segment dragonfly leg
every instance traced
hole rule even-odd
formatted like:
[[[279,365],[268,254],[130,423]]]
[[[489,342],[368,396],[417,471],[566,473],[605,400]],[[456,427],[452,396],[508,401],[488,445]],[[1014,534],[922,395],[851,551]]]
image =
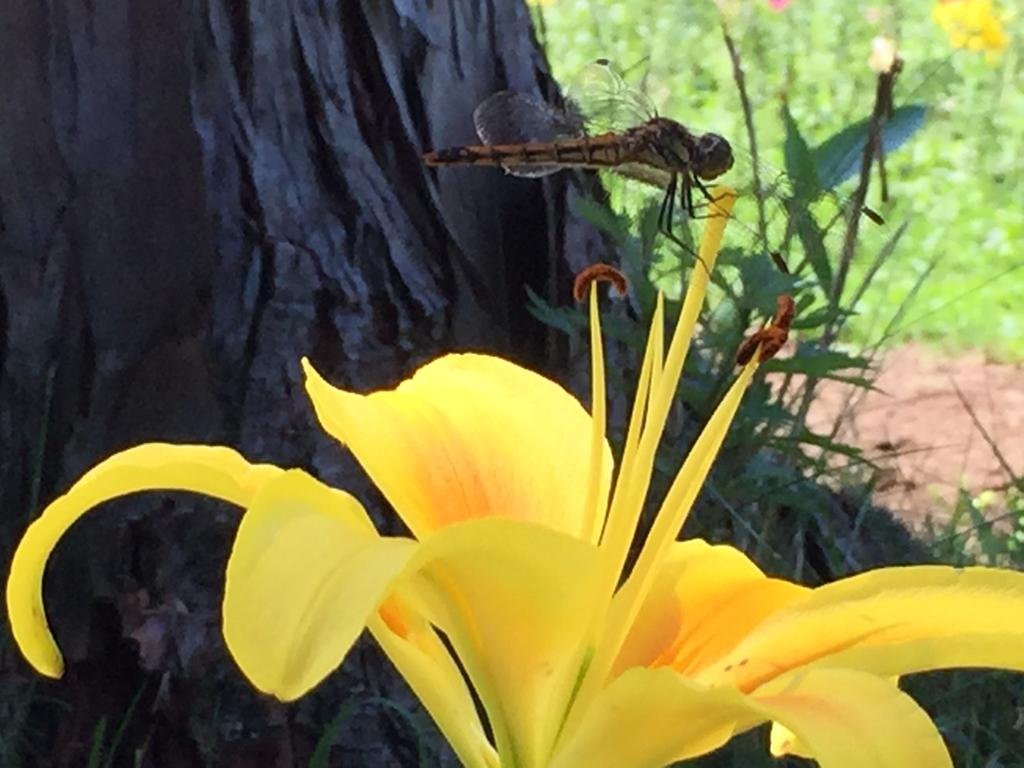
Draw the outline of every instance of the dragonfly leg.
[[[673,175],[666,189],[659,213],[658,226],[660,232],[669,240],[685,252],[693,256],[698,263],[707,271],[707,266],[696,251],[689,245],[674,234],[672,226],[674,211],[676,189],[679,188],[681,205],[689,214],[692,210],[692,192],[685,174],[680,185],[678,175]]]
[[[686,210],[690,219],[703,219],[708,217],[708,214],[704,213],[704,209],[709,208],[709,204],[715,202],[715,199],[697,177],[690,175],[687,179],[685,177],[681,191],[681,204]],[[693,197],[693,188],[695,185],[707,199],[708,202],[695,203]]]
[[[696,178],[691,174],[687,173],[684,177],[683,185],[681,191],[681,203],[687,212],[690,219],[696,218],[695,213],[695,208],[693,198],[693,184]]]
[[[717,203],[720,198],[714,196],[703,182],[698,177],[693,176],[690,182],[691,185],[696,186],[706,200],[699,203],[694,203],[691,190],[688,204],[692,218],[707,218],[709,214],[705,213],[698,214],[697,211],[703,211],[709,208],[711,204]]]
[[[658,225],[659,230],[669,235],[672,235],[672,221],[675,192],[678,181],[677,175],[673,174],[668,185],[659,210]]]
[[[709,204],[710,203],[715,203],[716,199],[710,192],[707,187],[699,178],[694,175],[692,179],[693,184],[698,188]]]

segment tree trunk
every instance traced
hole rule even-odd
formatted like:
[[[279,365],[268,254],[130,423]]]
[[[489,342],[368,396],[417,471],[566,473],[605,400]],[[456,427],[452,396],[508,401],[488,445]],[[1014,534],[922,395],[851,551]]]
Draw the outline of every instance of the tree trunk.
[[[227,443],[252,459],[309,467],[323,479],[374,500],[352,463],[317,427],[301,385],[299,359],[306,354],[334,383],[361,390],[393,384],[426,359],[450,349],[495,351],[552,371],[565,367],[565,352],[526,310],[526,288],[566,302],[570,275],[599,246],[586,227],[566,217],[565,181],[522,181],[486,169],[426,169],[419,158],[424,149],[473,141],[472,107],[489,93],[508,87],[548,98],[554,91],[523,4],[509,0],[345,0],[341,3],[119,0],[13,4],[0,27],[0,146],[0,371],[0,498],[8,553],[26,523],[91,464],[128,445],[153,440]],[[101,714],[118,724],[137,693],[137,713],[157,709],[164,724],[148,734],[152,764],[184,765],[213,744],[216,764],[229,764],[218,727],[209,725],[212,689],[237,732],[265,724],[275,761],[300,760],[304,749],[295,709],[276,711],[240,686],[216,631],[222,572],[237,515],[194,499],[146,497],[119,504],[121,514],[90,517],[60,547],[46,583],[47,607],[70,666],[66,680],[46,692],[73,705],[58,724],[45,703],[55,763],[79,764]],[[307,705],[312,739],[332,716],[345,686],[392,692],[371,657],[363,669],[338,675],[333,689]],[[387,736],[390,720],[376,715],[375,726],[350,739],[346,765],[409,760],[398,745],[385,755],[371,744]],[[146,727],[130,725],[120,749],[127,755],[147,738]],[[136,647],[122,643],[122,632],[139,641],[140,667],[131,668]],[[152,671],[172,673],[157,692]]]

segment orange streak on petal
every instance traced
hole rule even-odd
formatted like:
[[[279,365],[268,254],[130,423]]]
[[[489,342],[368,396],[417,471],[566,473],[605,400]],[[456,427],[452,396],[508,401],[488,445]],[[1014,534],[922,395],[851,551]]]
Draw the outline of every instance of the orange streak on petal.
[[[722,595],[713,604],[694,602],[688,611],[684,608],[685,632],[666,656],[664,663],[687,675],[695,674],[730,651],[755,627],[771,615],[804,596],[810,590],[799,585],[777,579],[766,579],[756,582],[738,585],[730,593]]]
[[[700,540],[673,543],[654,580],[654,584],[629,633],[614,667],[613,676],[632,666],[670,666],[682,673],[692,675],[726,654],[768,616],[804,596],[809,590],[798,585],[766,577],[743,553],[729,546],[712,546]],[[614,606],[618,612],[622,609],[621,603]]]
[[[381,619],[392,633],[402,638],[408,638],[410,630],[400,603],[394,598],[389,598],[378,608],[378,613]]]
[[[596,537],[595,525],[587,523],[585,500],[590,464],[592,418],[575,398],[557,383],[508,361],[486,355],[462,354],[444,356],[424,366],[395,389],[362,395],[334,388],[305,361],[306,387],[324,429],[346,444],[418,539],[460,521],[493,516],[535,522],[592,542]],[[604,441],[598,491],[601,503],[611,482],[612,462],[610,450]]]

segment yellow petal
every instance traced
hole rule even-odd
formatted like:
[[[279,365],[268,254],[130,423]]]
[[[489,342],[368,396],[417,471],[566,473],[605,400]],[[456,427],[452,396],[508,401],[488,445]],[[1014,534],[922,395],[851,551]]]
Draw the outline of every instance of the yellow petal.
[[[737,729],[747,728],[754,724],[743,696],[730,688],[709,689],[697,684],[666,668],[655,670],[636,668],[628,671],[614,681],[595,698],[577,727],[559,746],[551,763],[551,768],[578,768],[582,766],[661,766],[707,753],[726,743]]]
[[[771,727],[770,742],[770,751],[773,756],[778,757],[791,755],[812,759],[815,757],[810,750],[793,731],[780,723],[774,722]],[[899,677],[889,678],[890,685],[898,688]],[[777,685],[773,681],[770,685]]]
[[[430,611],[428,618],[449,638],[488,715],[503,763],[521,768],[544,767],[582,665],[588,637],[600,599],[593,587],[599,566],[597,548],[546,527],[498,518],[489,518],[451,526],[430,537],[422,545],[413,567],[419,570],[416,592]]]
[[[320,483],[300,470],[290,470],[265,485],[252,501],[238,530],[227,569],[222,628],[231,654],[255,687],[284,701],[296,699],[316,685],[339,664],[417,548],[410,539],[379,537],[368,524],[363,508],[352,496]]]
[[[802,757],[809,759],[814,757],[793,731],[779,723],[773,723],[770,732],[770,752],[775,757],[790,755]]]
[[[879,569],[823,586],[758,625],[733,651],[699,675],[708,682],[729,683],[747,691],[791,669],[808,664],[849,667],[889,676],[953,667],[988,667],[1024,670],[1024,573],[995,569],[921,566]]]
[[[6,592],[9,619],[16,642],[30,664],[39,672],[50,677],[59,677],[63,671],[63,661],[47,624],[42,597],[42,577],[49,556],[63,534],[85,513],[100,503],[125,495],[146,490],[180,490],[201,493],[244,506],[259,487],[282,470],[268,465],[252,465],[230,448],[199,445],[174,445],[153,443],[137,446],[114,455],[90,470],[63,495],[54,500],[27,529],[13,557]]]
[[[323,427],[347,446],[418,538],[456,522],[492,515],[539,523],[593,542],[599,533],[593,517],[586,514],[585,501],[590,463],[591,419],[579,402],[555,382],[500,358],[473,354],[444,356],[426,365],[393,390],[360,395],[333,388],[304,360],[307,389]],[[605,443],[601,484],[601,505],[606,496],[612,469],[611,451]]]
[[[952,764],[942,738],[927,714],[908,696],[890,681],[868,674],[851,670],[821,668],[801,671],[776,680],[753,693],[749,698],[752,707],[766,717],[782,723],[785,730],[780,730],[773,745],[773,754],[799,753],[812,757],[824,768],[951,768]],[[788,744],[782,737],[788,730],[797,740]]]
[[[491,745],[480,721],[472,696],[461,671],[435,630],[418,614],[393,595],[382,606],[377,616],[371,619],[369,626],[375,639],[431,716],[463,765],[473,768],[499,768],[497,753]]]
[[[685,674],[692,674],[727,653],[758,624],[773,613],[810,592],[807,588],[781,580],[768,578],[740,551],[725,545],[712,546],[699,540],[674,543],[658,569],[654,584],[631,629],[616,665],[616,671],[638,665],[655,666],[668,665]],[[613,609],[613,622],[622,608],[617,599]]]

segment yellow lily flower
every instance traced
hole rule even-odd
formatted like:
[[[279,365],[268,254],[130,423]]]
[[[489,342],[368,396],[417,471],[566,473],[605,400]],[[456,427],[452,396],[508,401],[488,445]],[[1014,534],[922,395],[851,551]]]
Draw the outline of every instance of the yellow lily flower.
[[[427,364],[393,390],[362,395],[334,388],[304,361],[307,391],[323,427],[348,447],[411,530],[413,537],[380,537],[358,500],[302,472],[253,463],[224,447],[148,444],[116,454],[86,474],[31,525],[15,553],[6,591],[11,627],[23,655],[43,675],[60,676],[63,663],[44,616],[41,579],[47,558],[66,528],[101,501],[142,490],[190,490],[229,501],[246,509],[228,562],[222,627],[230,653],[255,687],[286,702],[302,696],[337,668],[360,632],[367,627],[415,692],[465,765],[516,768],[661,765],[706,753],[757,724],[773,722],[772,752],[810,755],[829,768],[949,766],[949,755],[931,719],[893,682],[897,676],[928,669],[979,665],[1024,670],[1024,575],[1003,570],[924,567],[880,569],[813,589],[767,576],[734,547],[676,540],[758,364],[757,354],[744,366],[678,471],[632,569],[623,572],[652,473],[654,459],[731,208],[733,192],[719,187],[677,325],[665,352],[662,303],[659,298],[617,476],[605,437],[604,367],[595,289],[591,286],[592,414],[557,384],[500,358],[473,354],[449,355]],[[485,729],[472,694],[482,703]]]

